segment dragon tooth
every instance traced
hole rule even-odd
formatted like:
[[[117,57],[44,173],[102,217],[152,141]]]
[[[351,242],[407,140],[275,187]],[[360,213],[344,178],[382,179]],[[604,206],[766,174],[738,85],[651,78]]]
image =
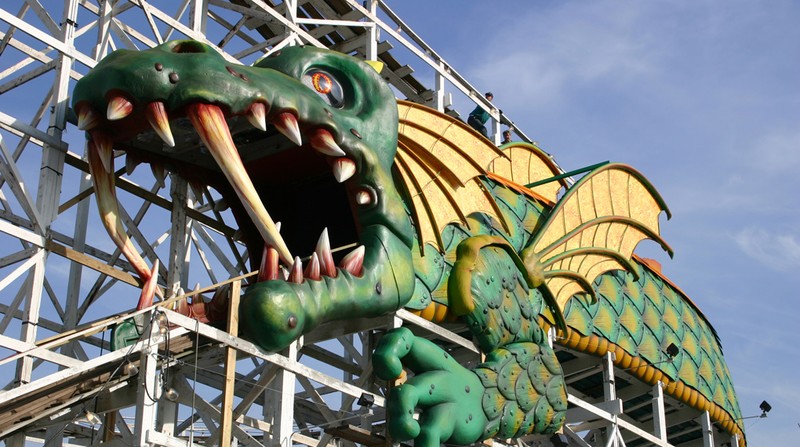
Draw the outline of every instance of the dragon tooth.
[[[320,264],[318,256],[316,252],[313,253],[309,262],[304,272],[304,277],[313,280],[321,280],[320,268]]]
[[[188,182],[194,196],[195,201],[200,204],[204,204],[204,199],[203,192],[205,188],[201,183],[194,181],[190,181]]]
[[[158,163],[150,163],[150,167],[159,188],[160,189],[165,187],[165,182],[167,174],[164,166]]]
[[[277,115],[272,121],[273,124],[278,131],[298,146],[302,146],[302,140],[298,123],[296,118],[292,113],[284,112]]]
[[[112,240],[136,271],[140,278],[146,282],[151,276],[151,271],[131,241],[121,221],[115,186],[115,178],[112,170],[106,167],[103,161],[104,157],[110,164],[112,149],[111,139],[106,135],[95,131],[88,143],[88,153],[89,169],[92,176],[96,199],[102,222]],[[160,294],[160,290],[156,289],[156,293]]]
[[[101,163],[104,173],[113,176],[114,170],[114,165],[112,141],[107,134],[100,132],[91,132],[91,139],[96,144],[93,146],[89,146],[89,151],[95,150],[96,155]]]
[[[363,264],[365,252],[365,246],[361,245],[349,253],[341,260],[339,267],[355,276],[361,276],[363,272]]]
[[[77,108],[78,121],[77,125],[80,130],[88,131],[95,127],[99,122],[99,117],[89,105],[82,103]]]
[[[145,112],[146,119],[155,132],[168,146],[173,147],[175,146],[175,141],[170,126],[164,103],[159,101],[149,103]]]
[[[107,111],[107,120],[112,121],[119,120],[128,116],[133,110],[133,104],[125,98],[119,95],[115,96],[109,101]]]
[[[141,163],[137,158],[130,153],[126,153],[125,168],[126,175],[130,176],[134,171],[137,166]]]
[[[254,127],[263,131],[266,131],[266,107],[264,103],[259,102],[255,102],[248,110],[246,116],[248,120]]]
[[[229,208],[229,205],[227,201],[223,198],[219,198],[215,200],[214,199],[213,207],[212,207],[214,211],[219,212],[225,211],[225,210]]]
[[[265,246],[262,255],[261,263],[258,276],[258,282],[278,279],[279,271],[279,258],[277,250],[269,246]]]
[[[299,257],[295,257],[294,262],[292,265],[287,281],[293,283],[299,284],[303,282],[304,279],[302,262]]]
[[[338,145],[335,141],[332,134],[328,130],[322,129],[318,129],[312,137],[310,143],[313,148],[323,154],[336,157],[341,157],[346,155],[345,153]]]
[[[332,277],[336,277],[336,269],[331,250],[327,227],[324,228],[319,238],[315,249],[315,253],[319,261],[321,273],[326,276]]]
[[[195,103],[187,106],[187,113],[192,123],[206,146],[240,199],[245,209],[259,231],[265,243],[273,247],[277,250],[281,260],[288,265],[293,259],[284,241],[276,228],[275,224],[262,203],[253,184],[246,171],[233,141],[222,110],[215,105]]]
[[[348,180],[355,174],[356,170],[356,166],[354,162],[348,158],[343,157],[336,159],[333,163],[333,174],[336,179],[338,183],[342,183]]]

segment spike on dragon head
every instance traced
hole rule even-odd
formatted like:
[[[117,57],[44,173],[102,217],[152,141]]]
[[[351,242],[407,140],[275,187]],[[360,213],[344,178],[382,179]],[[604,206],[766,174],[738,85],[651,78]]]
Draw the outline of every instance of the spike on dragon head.
[[[194,41],[173,41],[146,51],[118,50],[106,57],[75,86],[73,100],[79,127],[89,133],[89,159],[103,220],[111,236],[145,282],[156,280],[126,235],[118,215],[111,148],[125,150],[129,161],[144,161],[168,168],[192,183],[215,187],[232,207],[255,268],[261,267],[259,282],[248,289],[241,303],[245,333],[267,350],[278,350],[320,323],[363,308],[362,313],[376,315],[403,306],[414,288],[410,249],[413,237],[409,220],[392,179],[391,168],[397,147],[398,112],[394,95],[373,67],[355,58],[331,51],[307,47],[287,47],[249,67],[229,62],[208,45]],[[364,245],[343,258],[337,269],[329,246]],[[304,264],[289,248],[304,254],[315,252]],[[364,303],[352,298],[377,294],[379,299]],[[324,226],[327,230],[315,245],[315,237]],[[281,276],[281,266],[291,272],[286,279]],[[331,301],[346,303],[332,311]]]

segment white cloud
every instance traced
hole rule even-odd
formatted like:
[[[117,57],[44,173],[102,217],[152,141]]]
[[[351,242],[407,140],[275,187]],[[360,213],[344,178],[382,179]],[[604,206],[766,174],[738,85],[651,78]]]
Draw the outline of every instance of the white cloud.
[[[469,75],[481,85],[495,85],[508,90],[502,102],[507,105],[512,102],[530,105],[532,100],[539,106],[555,103],[572,88],[589,84],[601,80],[618,83],[624,82],[633,76],[653,70],[654,49],[645,31],[638,27],[647,11],[644,3],[621,4],[614,2],[600,2],[595,4],[564,4],[551,9],[532,8],[521,14],[503,16],[503,25],[494,29],[483,47],[486,57],[477,60]]]
[[[769,268],[780,271],[790,271],[800,267],[800,242],[795,234],[781,234],[773,233],[761,228],[745,228],[733,236],[738,247],[746,254]]]

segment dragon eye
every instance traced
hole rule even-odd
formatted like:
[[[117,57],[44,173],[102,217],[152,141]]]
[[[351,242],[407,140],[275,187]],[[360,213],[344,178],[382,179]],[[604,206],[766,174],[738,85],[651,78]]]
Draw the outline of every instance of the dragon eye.
[[[303,75],[303,83],[314,91],[329,105],[336,108],[341,108],[344,104],[344,97],[342,89],[340,85],[332,75],[322,70],[312,70]]]
[[[290,329],[294,329],[297,325],[297,318],[295,315],[291,315],[288,319],[287,324]]]

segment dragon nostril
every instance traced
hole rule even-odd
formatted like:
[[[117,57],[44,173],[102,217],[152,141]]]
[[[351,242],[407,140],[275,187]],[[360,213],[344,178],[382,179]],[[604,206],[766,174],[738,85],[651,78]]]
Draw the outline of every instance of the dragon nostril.
[[[162,71],[163,69],[163,64],[159,63],[155,63],[154,67],[156,70],[157,71]]]
[[[199,42],[193,41],[182,41],[173,46],[171,51],[174,53],[204,53],[208,51],[205,45]]]
[[[174,84],[178,82],[179,82],[179,76],[177,73],[173,72],[171,73],[170,73],[168,77],[170,82]]]

